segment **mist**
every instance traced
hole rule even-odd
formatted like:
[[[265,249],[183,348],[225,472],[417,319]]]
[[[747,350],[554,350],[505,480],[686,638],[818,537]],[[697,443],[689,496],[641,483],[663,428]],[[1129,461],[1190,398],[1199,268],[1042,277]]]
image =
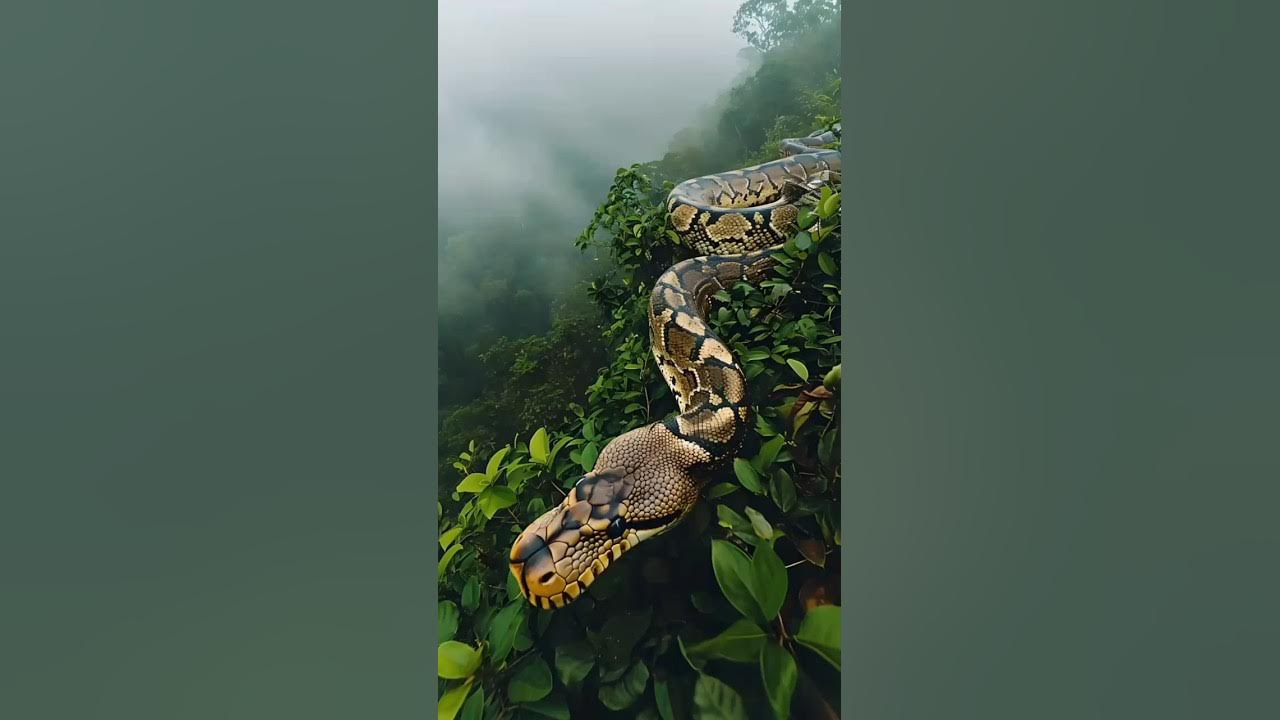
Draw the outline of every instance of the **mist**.
[[[533,206],[559,220],[577,219],[584,225],[608,186],[601,186],[619,166],[662,157],[674,134],[692,122],[732,82],[746,64],[737,53],[746,44],[729,31],[740,0],[549,0],[542,2],[502,0],[450,0],[439,4],[439,197],[442,228],[461,228],[481,209],[492,219],[519,221]]]
[[[439,5],[439,301],[442,404],[466,400],[474,390],[474,381],[447,388],[454,378],[471,377],[476,356],[500,337],[514,338],[543,333],[551,326],[557,301],[573,295],[567,291],[601,268],[572,244],[589,222],[619,168],[664,157],[677,134],[707,117],[720,95],[752,70],[741,39],[730,31],[739,0],[546,0],[542,2],[503,0],[447,0]]]

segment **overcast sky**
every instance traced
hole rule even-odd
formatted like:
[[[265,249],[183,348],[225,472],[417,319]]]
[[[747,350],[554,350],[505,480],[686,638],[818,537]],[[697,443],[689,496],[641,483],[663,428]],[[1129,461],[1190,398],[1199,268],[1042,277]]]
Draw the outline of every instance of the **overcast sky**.
[[[494,197],[554,203],[560,212],[587,215],[603,198],[605,186],[593,194],[574,190],[566,174],[566,157],[596,162],[611,174],[617,167],[662,157],[673,134],[690,124],[729,85],[746,63],[737,56],[746,43],[731,33],[732,18],[740,0],[445,0],[439,4],[439,170],[442,221],[492,203]]]

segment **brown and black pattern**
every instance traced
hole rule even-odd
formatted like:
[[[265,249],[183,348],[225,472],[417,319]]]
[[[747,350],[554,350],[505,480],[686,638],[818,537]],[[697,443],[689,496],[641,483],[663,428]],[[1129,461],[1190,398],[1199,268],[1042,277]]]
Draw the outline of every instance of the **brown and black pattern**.
[[[831,133],[783,141],[784,159],[754,167],[686,181],[673,190],[667,202],[669,220],[686,244],[703,255],[675,264],[659,278],[651,293],[649,307],[651,347],[659,368],[678,402],[678,413],[672,418],[624,433],[602,450],[592,471],[580,478],[563,502],[529,525],[515,542],[510,555],[511,570],[529,603],[544,609],[560,608],[578,598],[610,564],[636,545],[673,527],[693,508],[709,475],[735,458],[752,420],[744,372],[728,347],[707,326],[712,295],[739,282],[757,283],[766,277],[776,250],[794,231],[801,195],[839,178],[840,156],[837,151],[812,149],[836,139]]]

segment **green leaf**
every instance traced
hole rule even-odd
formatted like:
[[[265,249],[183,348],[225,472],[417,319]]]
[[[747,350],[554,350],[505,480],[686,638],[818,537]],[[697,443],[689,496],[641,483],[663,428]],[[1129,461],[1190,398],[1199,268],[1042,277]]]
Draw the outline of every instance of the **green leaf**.
[[[693,698],[695,720],[748,720],[744,703],[740,695],[728,685],[708,674],[701,674],[695,686]]]
[[[516,503],[517,497],[514,491],[507,487],[499,486],[493,486],[484,490],[477,498],[477,503],[486,516],[491,519],[497,512]]]
[[[762,543],[756,546],[751,562],[754,596],[765,617],[770,620],[777,616],[785,599],[788,587],[788,578],[785,566],[770,544]]]
[[[470,473],[456,488],[457,492],[477,493],[483,490],[492,483],[493,478],[483,473]]]
[[[733,465],[735,474],[742,485],[752,492],[758,494],[762,494],[764,490],[759,477],[756,471],[748,460],[741,458],[735,458]]]
[[[442,550],[446,550],[459,536],[464,529],[460,526],[449,529],[440,535],[439,542]]]
[[[454,556],[458,554],[463,549],[463,545],[454,545],[448,549],[441,558],[438,567],[438,576],[443,577],[447,567]]]
[[[727,505],[721,504],[716,506],[717,517],[719,525],[739,533],[749,533],[753,532],[749,521]]]
[[[784,512],[790,512],[795,506],[797,497],[794,483],[790,475],[785,469],[780,467],[773,472],[773,481],[771,485],[771,494],[778,507]]]
[[[675,713],[670,694],[667,682],[654,677],[654,697],[657,710],[661,720],[675,720]]]
[[[722,482],[711,487],[706,491],[706,499],[715,499],[733,493],[740,487],[732,483]]]
[[[477,692],[470,695],[462,708],[462,714],[460,720],[482,720],[485,707],[485,693],[482,687]]]
[[[751,523],[752,528],[756,535],[763,539],[768,540],[772,538],[774,534],[773,527],[764,516],[752,507],[746,506],[744,510]]]
[[[508,696],[513,702],[520,703],[534,702],[540,700],[548,695],[552,688],[552,679],[551,672],[546,662],[540,657],[535,655],[525,662],[510,680],[508,686]]]
[[[807,381],[809,377],[809,372],[806,366],[799,361],[789,357],[786,362],[802,381]]]
[[[452,601],[443,600],[438,603],[438,636],[441,641],[449,640],[453,639],[458,627],[460,615],[458,608]]]
[[[740,619],[717,636],[688,647],[685,651],[699,660],[708,659],[722,659],[738,662],[757,662],[761,647],[769,635],[753,622],[745,619]]]
[[[779,435],[772,438],[763,444],[757,457],[755,467],[762,473],[766,473],[776,458],[779,452],[785,444],[785,438]]]
[[[646,665],[642,662],[635,662],[622,677],[615,682],[604,684],[599,689],[598,696],[601,702],[611,710],[618,711],[628,708],[644,693],[650,674]]]
[[[805,615],[795,636],[797,641],[812,649],[833,665],[838,671],[840,668],[840,648],[841,644],[840,633],[840,607],[833,605],[822,605],[813,608]]]
[[[579,441],[575,438],[566,436],[561,438],[551,449],[546,465],[550,466],[553,465],[558,453],[567,445],[572,442]]]
[[[838,211],[840,207],[840,194],[833,194],[821,202],[818,209],[819,215],[823,218],[829,218],[835,215]]]
[[[702,672],[705,664],[705,660],[699,656],[691,656],[681,637],[678,634],[676,637],[677,643],[682,655],[691,668],[700,673]]]
[[[543,465],[547,464],[549,458],[548,437],[545,427],[540,427],[533,435],[529,443],[530,457],[536,462]]]
[[[440,677],[448,679],[462,679],[470,677],[480,667],[482,656],[480,651],[470,646],[460,642],[450,640],[441,643],[438,647],[438,673]]]
[[[826,388],[830,390],[835,390],[839,387],[841,379],[841,365],[837,364],[824,376],[823,383]]]
[[[593,470],[598,456],[599,450],[595,443],[590,443],[582,450],[580,464],[584,471],[589,472]]]
[[[486,470],[486,474],[491,482],[497,478],[501,467],[501,463],[511,450],[511,446],[506,446],[494,454],[487,463]]]
[[[767,625],[773,616],[766,615],[755,597],[752,562],[742,550],[725,540],[712,540],[712,560],[713,570],[722,592],[729,601],[743,616],[754,621],[759,625]]]
[[[818,255],[818,262],[819,266],[823,272],[830,276],[836,277],[837,275],[838,269],[833,258],[828,254],[823,252]]]
[[[791,716],[791,702],[798,678],[798,671],[794,657],[785,649],[773,643],[766,643],[761,646],[759,658],[762,678],[765,690],[777,720],[788,720]]]
[[[795,237],[794,241],[796,249],[803,251],[809,249],[813,244],[811,235],[806,231],[800,231]]]
[[[518,602],[513,602],[505,606],[494,616],[487,629],[486,636],[489,642],[494,664],[504,660],[513,648],[519,627],[524,620],[526,604],[522,601]]]
[[[439,699],[437,707],[437,720],[454,720],[474,682],[474,678],[468,678],[466,682],[445,692]]]
[[[555,660],[556,672],[563,685],[567,687],[573,687],[578,684],[588,675],[595,663],[594,653],[589,645],[583,641],[557,646],[555,653]]]
[[[462,607],[472,613],[479,606],[480,592],[480,585],[478,577],[473,576],[467,580],[461,595]]]
[[[825,433],[820,440],[818,446],[818,453],[821,464],[829,469],[834,469],[836,457],[838,429],[834,428]]]

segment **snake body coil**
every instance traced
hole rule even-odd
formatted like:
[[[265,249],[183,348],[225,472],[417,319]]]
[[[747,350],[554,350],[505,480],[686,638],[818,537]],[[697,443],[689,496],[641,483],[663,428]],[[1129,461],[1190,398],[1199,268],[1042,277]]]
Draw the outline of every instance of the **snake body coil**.
[[[579,597],[610,564],[636,545],[675,526],[695,505],[708,474],[732,461],[752,423],[744,372],[726,345],[709,330],[706,320],[712,294],[739,282],[758,283],[766,277],[775,252],[795,230],[800,197],[840,176],[840,152],[817,149],[836,140],[836,133],[827,132],[781,142],[784,158],[757,166],[688,180],[675,187],[667,200],[668,220],[685,243],[702,255],[673,265],[656,282],[649,300],[650,343],[659,368],[679,404],[676,416],[619,435],[601,451],[593,469],[576,483],[562,503],[531,523],[514,542],[509,563],[525,598],[544,609],[560,608]]]

